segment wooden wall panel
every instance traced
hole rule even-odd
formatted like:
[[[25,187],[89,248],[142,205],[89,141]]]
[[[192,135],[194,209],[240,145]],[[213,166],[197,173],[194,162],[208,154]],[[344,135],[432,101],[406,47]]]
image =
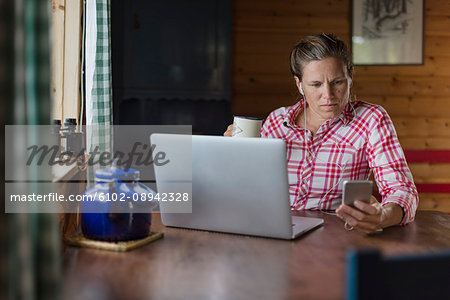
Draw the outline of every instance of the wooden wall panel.
[[[280,16],[282,17],[287,15],[304,17],[313,16],[330,16],[339,17],[348,13],[350,4],[347,0],[321,1],[286,0],[282,1],[264,0],[234,0],[234,13],[236,14],[241,13],[247,16],[254,15],[265,15]]]
[[[390,76],[390,72],[383,76],[376,75],[370,76],[360,76],[355,78],[353,82],[354,84],[353,92],[361,99],[365,99],[373,95],[400,96],[426,97],[435,96],[445,97],[450,95],[450,76],[434,76],[423,74],[404,76]]]
[[[350,0],[318,0],[312,1],[290,0],[234,0],[233,5],[233,23],[232,110],[233,114],[266,117],[273,109],[295,103],[298,96],[289,68],[288,56],[293,45],[305,35],[327,32],[333,32],[346,42],[350,41],[351,22],[350,15]],[[425,3],[424,64],[417,66],[357,66],[355,70],[352,94],[358,99],[382,105],[392,117],[403,149],[435,149],[450,150],[450,31],[450,1],[428,0]],[[411,164],[411,169],[418,182],[438,182],[445,183],[450,177],[450,165]],[[439,209],[450,212],[450,194],[421,194],[421,209]]]
[[[450,116],[446,118],[410,117],[396,117],[392,117],[393,121],[396,126],[397,133],[400,137],[405,136],[421,136],[419,137],[437,136],[446,137],[450,139]]]
[[[262,32],[240,31],[234,33],[233,40],[234,38],[234,57],[239,60],[241,55],[254,55],[258,54],[261,55],[268,54],[274,56],[289,57],[289,50],[294,46],[296,42],[300,40],[299,32]],[[284,72],[286,71],[284,65],[274,65],[273,67],[279,68]]]
[[[414,179],[416,183],[450,183],[450,174],[448,171],[450,168],[450,164],[442,163],[409,163],[409,166],[412,173],[415,174]]]
[[[427,150],[431,149],[446,150],[450,149],[450,139],[445,137],[422,137],[409,136],[405,137],[399,137],[401,144],[404,149],[418,149]]]
[[[418,209],[421,210],[438,210],[446,212],[450,212],[450,203],[448,194],[441,194],[437,193],[435,194],[429,193],[431,194],[421,194],[420,197],[419,205]]]
[[[437,15],[441,14],[444,15],[449,15],[450,13],[450,2],[445,0],[426,0],[425,2],[425,6],[427,15]]]
[[[445,118],[450,116],[450,98],[446,97],[425,97],[399,96],[395,97],[377,96],[370,96],[369,102],[378,104],[384,107],[389,106],[389,113],[394,116],[415,117],[436,117]]]
[[[450,55],[450,39],[441,35],[439,36],[434,36],[430,35],[426,37],[425,52],[429,55],[428,58],[443,57],[449,57]]]
[[[357,73],[355,75],[358,79],[359,77],[386,76],[388,73],[390,78],[395,78],[399,76],[410,76],[414,74],[419,74],[423,76],[450,76],[450,71],[447,66],[450,64],[450,55],[440,55],[430,56],[432,55],[425,57],[425,64],[417,66],[401,66],[395,67],[395,70],[389,70],[393,67],[387,66],[361,67],[357,67]],[[446,51],[450,52],[450,50]]]
[[[316,16],[303,17],[296,15],[289,16],[271,15],[267,16],[253,15],[250,17],[237,13],[235,17],[243,28],[256,28],[254,27],[262,28],[266,27],[270,30],[277,29],[283,29],[283,31],[288,31],[295,32],[297,28],[304,28],[313,27],[320,32],[329,30],[329,26],[333,27],[336,32],[344,32],[347,28],[348,24],[342,21],[342,19],[338,17],[327,17],[327,23],[323,22],[324,17]]]
[[[237,69],[239,74],[243,74],[248,75],[256,74],[260,75],[261,74],[270,75],[276,77],[286,75],[286,70],[285,66],[289,66],[289,56],[284,54],[285,55],[277,55],[275,56],[271,53],[251,54],[253,53],[243,53],[235,58],[235,66]]]

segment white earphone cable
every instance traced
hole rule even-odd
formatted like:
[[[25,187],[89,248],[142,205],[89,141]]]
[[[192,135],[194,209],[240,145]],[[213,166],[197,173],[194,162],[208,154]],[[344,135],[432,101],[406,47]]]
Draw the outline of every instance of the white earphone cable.
[[[323,197],[321,197],[318,203],[318,207],[321,212],[332,215],[336,215],[336,213],[327,212],[322,210],[322,204],[323,202],[331,191],[335,189],[340,183],[344,174],[345,166],[346,168],[346,162],[343,167],[340,164],[332,162],[328,162],[324,161],[317,156],[313,155],[308,147],[307,138],[306,134],[307,128],[306,111],[307,105],[306,96],[303,91],[301,83],[300,84],[300,88],[301,94],[302,94],[305,101],[304,108],[304,132],[305,148],[310,156],[312,160],[316,159],[322,162],[327,164],[330,163],[335,165],[339,167],[340,171],[340,175],[339,179],[336,184],[327,191]],[[345,155],[345,152],[342,152],[342,150],[338,143],[334,142],[337,147],[342,154]],[[356,112],[352,104],[350,103],[352,109],[355,116],[356,116]]]

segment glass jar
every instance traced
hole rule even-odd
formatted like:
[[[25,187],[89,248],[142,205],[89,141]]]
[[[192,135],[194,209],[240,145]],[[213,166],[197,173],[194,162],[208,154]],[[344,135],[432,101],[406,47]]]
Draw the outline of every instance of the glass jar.
[[[113,167],[104,169],[100,169],[95,172],[95,185],[87,189],[84,194],[86,199],[91,199],[91,201],[83,201],[81,207],[81,226],[84,236],[91,239],[116,242],[121,241],[133,240],[143,238],[149,235],[151,222],[151,210],[158,204],[153,199],[154,191],[148,187],[139,182],[140,172],[135,169],[119,169],[113,165]]]

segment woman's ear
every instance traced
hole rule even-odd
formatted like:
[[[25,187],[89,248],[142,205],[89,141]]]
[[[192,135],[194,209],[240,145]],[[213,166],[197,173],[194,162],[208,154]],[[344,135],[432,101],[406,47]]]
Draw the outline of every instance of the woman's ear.
[[[296,76],[294,76],[294,77],[296,84],[297,87],[300,91],[300,87],[301,83],[298,77]]]

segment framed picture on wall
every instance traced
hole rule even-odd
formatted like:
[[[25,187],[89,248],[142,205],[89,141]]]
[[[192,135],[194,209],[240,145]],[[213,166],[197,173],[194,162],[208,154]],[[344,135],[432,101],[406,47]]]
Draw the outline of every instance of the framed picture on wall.
[[[352,41],[353,63],[356,65],[412,65],[423,64],[424,24],[424,0],[352,0]]]

